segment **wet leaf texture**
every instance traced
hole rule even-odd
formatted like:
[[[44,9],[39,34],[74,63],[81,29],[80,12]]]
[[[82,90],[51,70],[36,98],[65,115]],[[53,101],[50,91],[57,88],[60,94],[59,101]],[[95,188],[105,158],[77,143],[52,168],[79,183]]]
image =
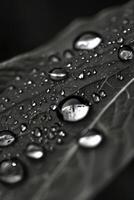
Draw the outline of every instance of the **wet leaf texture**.
[[[0,64],[0,149],[1,153],[0,160],[0,200],[22,199],[37,200],[56,200],[60,199],[67,200],[82,200],[93,199],[101,189],[108,185],[113,178],[126,166],[133,157],[134,151],[133,123],[134,117],[133,109],[134,89],[134,4],[133,1],[119,8],[103,11],[92,19],[87,19],[74,22],[68,27],[52,42],[44,47]]]

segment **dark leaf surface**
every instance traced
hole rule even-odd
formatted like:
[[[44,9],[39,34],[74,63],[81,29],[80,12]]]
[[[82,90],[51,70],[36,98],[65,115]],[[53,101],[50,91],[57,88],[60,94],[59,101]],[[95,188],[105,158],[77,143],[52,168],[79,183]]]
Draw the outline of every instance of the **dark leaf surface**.
[[[35,200],[56,200],[60,199],[67,200],[82,200],[93,199],[101,189],[108,185],[129,162],[133,158],[134,148],[133,124],[134,116],[133,102],[134,100],[134,59],[123,61],[118,56],[120,45],[126,45],[130,46],[133,52],[134,44],[134,1],[120,8],[103,11],[93,19],[79,20],[73,23],[51,43],[46,46],[27,54],[18,57],[4,63],[0,64],[0,131],[8,130],[14,133],[17,139],[15,144],[5,148],[1,148],[1,152],[0,161],[7,158],[18,157],[23,164],[26,172],[25,177],[22,183],[11,187],[1,183],[0,196],[0,200],[10,200],[15,199],[20,200],[24,199]],[[92,104],[91,108],[86,118],[78,122],[73,123],[65,122],[57,115],[57,111],[51,109],[52,105],[58,106],[63,99],[72,95],[82,96]],[[73,49],[75,39],[82,33],[92,31],[98,33],[102,38],[102,43],[95,50],[87,51],[78,51]],[[94,150],[85,150],[79,147],[77,143],[77,138],[84,135],[92,128],[98,129],[105,137],[103,144]],[[45,149],[44,158],[39,161],[34,162],[26,157],[25,152],[27,145],[32,142],[36,142]],[[46,128],[49,130],[55,126],[58,127],[58,131],[62,130],[66,132],[67,136],[64,140],[63,144],[57,144],[57,137],[53,140],[47,137]],[[55,68],[63,68],[67,71],[68,77],[63,81],[54,81],[49,78],[49,71]],[[106,98],[100,98],[99,103],[95,103],[92,98],[93,94],[100,94],[101,90],[106,92]],[[32,133],[37,126],[42,131],[42,138],[35,138]],[[64,54],[69,48],[74,56],[69,60],[65,58]],[[90,70],[91,76],[85,76],[82,80],[78,77],[84,70],[87,74]],[[50,62],[51,55],[55,55],[59,57],[59,62]],[[123,38],[123,44],[119,43],[119,38]],[[53,147],[53,152],[49,149]]]

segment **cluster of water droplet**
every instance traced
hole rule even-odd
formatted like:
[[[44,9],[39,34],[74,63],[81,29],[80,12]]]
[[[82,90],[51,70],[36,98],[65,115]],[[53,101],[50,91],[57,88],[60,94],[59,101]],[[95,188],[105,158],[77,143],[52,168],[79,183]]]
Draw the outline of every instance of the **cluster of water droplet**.
[[[66,62],[63,65],[62,58],[58,55],[50,55],[48,59],[49,66],[48,71],[44,69],[44,61],[40,62],[38,67],[33,69],[29,74],[22,76],[18,75],[2,96],[0,96],[0,111],[5,112],[12,107],[12,112],[6,114],[6,118],[2,125],[2,127],[7,127],[0,132],[0,147],[5,148],[11,146],[17,142],[18,136],[21,137],[31,133],[31,142],[23,149],[26,157],[33,160],[40,160],[47,156],[48,151],[52,151],[56,146],[63,144],[68,133],[63,128],[64,122],[67,122],[68,126],[72,123],[77,126],[78,122],[85,119],[91,111],[91,102],[87,99],[84,98],[84,92],[81,96],[73,94],[81,87],[90,83],[90,77],[99,76],[99,67],[105,67],[100,64],[102,61],[98,64],[97,58],[103,59],[103,52],[107,46],[118,44],[109,51],[111,56],[118,51],[118,58],[124,63],[132,60],[134,56],[133,48],[129,45],[123,45],[125,39],[119,35],[117,29],[113,29],[113,33],[118,37],[116,40],[108,41],[105,45],[100,34],[93,32],[85,32],[74,40],[73,46],[74,50],[65,50],[62,56]],[[24,164],[17,158],[11,158],[9,159],[4,159],[0,164],[0,181],[4,183],[13,184],[17,183],[23,180],[24,176]],[[91,129],[78,139],[78,145],[84,148],[92,149],[98,147],[103,142],[104,138],[103,134],[97,130]],[[95,90],[91,95],[91,97],[94,103],[98,104],[101,100],[107,96],[106,92],[103,90],[98,90],[98,94]],[[58,121],[55,122],[56,126],[52,124],[53,116],[58,116]],[[128,27],[122,31],[124,35],[131,31]],[[117,77],[118,80],[123,80],[123,76],[118,72]],[[108,62],[107,68],[112,66],[113,63]],[[124,25],[128,24],[128,21],[124,20],[123,23]],[[112,23],[114,23],[116,19],[112,18]],[[13,127],[14,133],[10,128],[9,126]],[[69,84],[73,81],[72,85]]]

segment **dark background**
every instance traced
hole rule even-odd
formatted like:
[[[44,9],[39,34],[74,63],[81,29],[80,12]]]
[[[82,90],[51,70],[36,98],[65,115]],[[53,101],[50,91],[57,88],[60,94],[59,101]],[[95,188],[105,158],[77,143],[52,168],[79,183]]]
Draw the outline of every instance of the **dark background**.
[[[126,0],[58,0],[60,1],[54,0],[0,0],[0,61],[5,60],[16,55],[27,51],[39,46],[43,44],[53,37],[55,34],[61,30],[74,19],[80,17],[89,16],[108,6],[120,5],[122,3],[126,2]]]

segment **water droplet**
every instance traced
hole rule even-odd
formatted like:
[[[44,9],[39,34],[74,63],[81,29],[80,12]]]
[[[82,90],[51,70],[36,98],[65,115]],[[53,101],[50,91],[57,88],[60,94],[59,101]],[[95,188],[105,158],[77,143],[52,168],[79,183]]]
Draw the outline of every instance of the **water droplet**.
[[[65,95],[65,91],[63,90],[61,90],[61,96],[64,96]]]
[[[72,64],[70,63],[69,62],[66,66],[66,67],[71,69],[72,68]]]
[[[31,133],[33,133],[35,137],[41,137],[42,135],[42,133],[40,129],[39,128],[35,128],[35,130]]]
[[[127,30],[123,30],[123,33],[126,34],[127,32]]]
[[[63,139],[59,137],[58,139],[57,137],[56,143],[60,145],[63,144]]]
[[[97,71],[95,70],[93,70],[93,75],[97,74]]]
[[[62,117],[65,121],[76,122],[80,120],[81,120],[87,116],[89,110],[89,106],[87,102],[85,102],[82,98],[74,97],[76,96],[68,98],[67,99],[62,101],[60,106],[60,110],[59,111],[62,116]]]
[[[55,111],[57,107],[57,105],[53,104],[55,105],[52,105],[50,106],[51,110]]]
[[[101,38],[97,33],[89,32],[90,33],[86,33],[82,35],[77,39],[76,40],[74,44],[75,49],[82,50],[91,50],[95,48],[100,44],[102,40]]]
[[[22,88],[21,90],[20,88],[18,91],[19,94],[22,94],[23,92]]]
[[[119,38],[118,38],[117,42],[118,44],[122,44],[124,41],[125,40],[121,37]]]
[[[21,126],[21,130],[22,132],[26,131],[27,127],[25,124],[22,124]]]
[[[98,131],[94,130],[89,130],[89,131],[88,135],[82,136],[84,137],[79,138],[78,143],[81,147],[88,148],[95,148],[99,146],[102,142],[103,140],[103,138],[102,133],[101,135]]]
[[[61,137],[65,137],[66,136],[66,132],[65,132],[62,130],[61,129],[58,133],[59,136]]]
[[[19,182],[22,181],[22,180],[24,176],[24,169],[21,162],[19,160],[15,159],[12,159],[8,160],[3,160],[0,164],[0,181],[2,181],[4,183],[10,184],[14,184]]]
[[[24,108],[25,107],[21,106],[20,105],[19,110],[23,110]]]
[[[100,102],[100,98],[98,94],[94,93],[95,94],[92,94],[93,101],[96,103],[99,103]]]
[[[123,22],[124,26],[125,25],[129,23],[129,20],[128,19],[124,19]]]
[[[0,147],[3,147],[11,145],[15,140],[15,137],[12,133],[12,132],[6,130],[4,131],[0,131]]]
[[[101,90],[99,93],[100,97],[103,98],[107,96],[105,92],[106,91]]]
[[[71,59],[73,56],[73,54],[71,50],[68,50],[64,51],[64,57],[67,59]]]
[[[84,73],[80,73],[82,74],[79,74],[78,78],[80,79],[84,79]]]
[[[67,77],[67,73],[64,69],[60,68],[56,68],[54,69],[49,72],[49,75],[52,80],[56,80],[57,81],[65,79]]]
[[[119,51],[119,57],[120,59],[125,61],[133,59],[134,54],[133,53],[133,49],[132,51],[131,47],[127,46],[124,46],[120,48]]]
[[[32,107],[35,107],[36,106],[36,102],[32,102]]]
[[[15,89],[15,86],[12,85],[8,87],[8,91],[9,90],[11,91]]]
[[[56,132],[57,128],[56,126],[52,126],[51,129],[52,132]]]
[[[53,140],[55,137],[55,133],[51,132],[49,132],[48,135],[48,139]]]
[[[34,159],[36,159],[37,160],[42,158],[44,154],[43,148],[37,144],[29,144],[26,149],[26,153],[27,157]]]
[[[33,84],[32,83],[32,81],[30,80],[26,83],[29,85]]]
[[[54,63],[56,63],[60,61],[60,58],[59,57],[55,55],[51,55],[49,58],[50,61]]]
[[[117,74],[117,79],[121,81],[125,78],[120,74]]]
[[[16,76],[15,79],[17,81],[21,80],[21,77],[20,76]]]
[[[91,76],[91,72],[89,70],[87,73],[87,76]]]

